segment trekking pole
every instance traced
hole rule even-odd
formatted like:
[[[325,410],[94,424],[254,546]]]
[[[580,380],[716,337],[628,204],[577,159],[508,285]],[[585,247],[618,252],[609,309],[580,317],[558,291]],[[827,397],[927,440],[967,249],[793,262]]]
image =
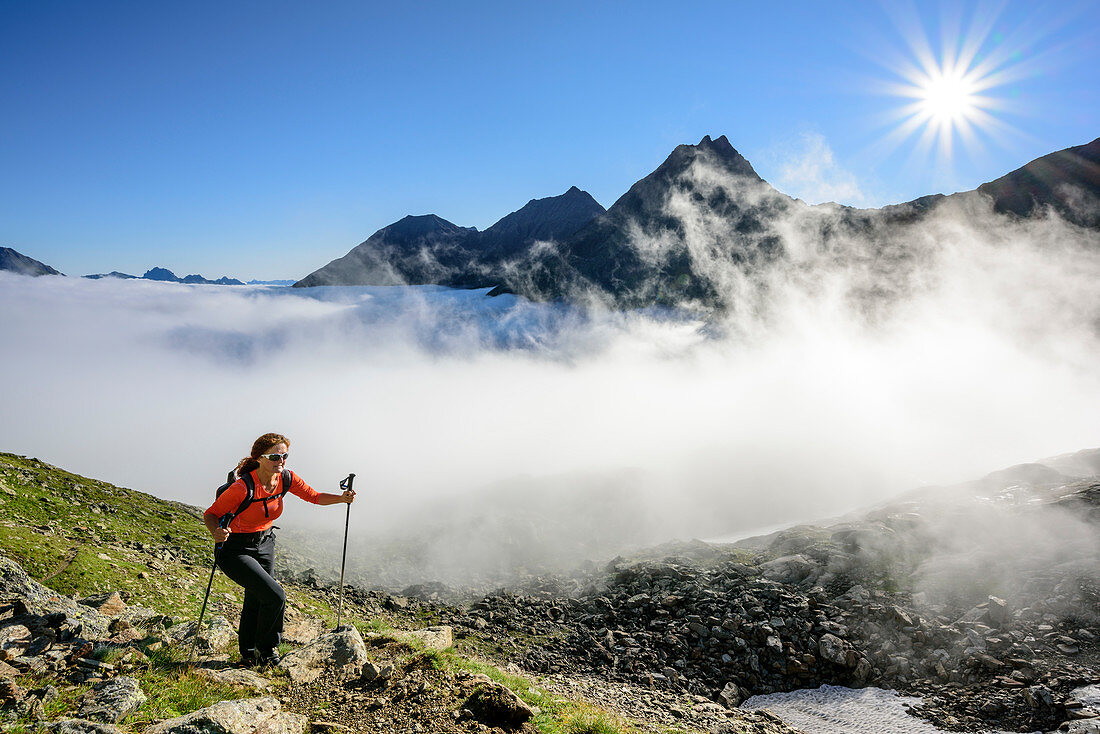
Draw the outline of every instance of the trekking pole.
[[[214,577],[217,566],[218,553],[221,547],[221,543],[215,544],[213,560],[209,579],[199,617],[193,637],[191,647],[188,656],[188,661],[193,663],[193,658],[197,642],[212,586],[212,582]],[[219,528],[224,528],[231,518],[229,515],[225,515],[219,523]]]
[[[334,631],[339,631],[341,625],[342,615],[342,607],[344,591],[344,576],[346,560],[346,554],[349,524],[350,520],[350,503],[348,503],[346,509],[346,516],[342,558],[340,581],[340,589],[336,630]],[[355,477],[355,473],[350,473],[348,477],[341,481],[339,486],[342,491],[352,490],[353,481]]]

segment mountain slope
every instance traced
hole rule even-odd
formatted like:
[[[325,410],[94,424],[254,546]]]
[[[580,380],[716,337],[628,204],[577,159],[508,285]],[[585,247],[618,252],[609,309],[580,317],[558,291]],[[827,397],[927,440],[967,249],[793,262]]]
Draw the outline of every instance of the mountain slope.
[[[472,256],[466,244],[477,230],[458,226],[435,215],[408,216],[379,230],[344,256],[329,263],[296,283],[294,287],[304,287],[334,285],[393,285],[449,282],[452,270],[469,262]]]
[[[0,247],[0,270],[12,272],[19,274],[32,276],[51,275],[64,275],[51,267],[20,253],[13,249],[5,247]]]
[[[977,191],[993,199],[995,211],[1025,217],[1031,216],[1049,206],[1065,219],[1084,227],[1100,229],[1100,137],[1088,144],[1069,148],[1041,157],[1002,177],[978,187]]]

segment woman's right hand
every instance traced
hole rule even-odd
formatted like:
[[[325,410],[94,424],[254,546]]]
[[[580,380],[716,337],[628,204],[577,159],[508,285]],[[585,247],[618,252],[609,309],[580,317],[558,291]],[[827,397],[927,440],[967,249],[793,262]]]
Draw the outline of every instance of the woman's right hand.
[[[223,543],[230,537],[230,529],[218,527],[212,531],[212,537],[216,543]]]

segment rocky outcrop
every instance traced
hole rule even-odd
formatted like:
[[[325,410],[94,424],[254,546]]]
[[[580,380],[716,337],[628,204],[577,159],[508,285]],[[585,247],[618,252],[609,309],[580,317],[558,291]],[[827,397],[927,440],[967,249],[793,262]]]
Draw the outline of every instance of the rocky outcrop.
[[[279,701],[272,696],[258,698],[224,701],[184,716],[166,720],[145,729],[145,734],[197,734],[201,732],[215,732],[219,734],[302,734],[306,729],[308,722],[307,718],[299,714],[284,712]]]
[[[465,703],[464,708],[481,724],[491,727],[499,727],[510,730],[519,728],[534,715],[534,711],[506,686],[497,683],[487,682],[479,685]]]
[[[278,666],[287,671],[291,679],[296,682],[311,682],[325,673],[339,679],[345,679],[359,676],[368,659],[365,643],[358,630],[352,626],[339,631],[324,634],[309,644],[285,655]]]
[[[80,718],[97,722],[115,724],[136,711],[147,701],[147,697],[141,689],[137,680],[130,677],[117,677],[95,685],[84,700],[77,713]]]

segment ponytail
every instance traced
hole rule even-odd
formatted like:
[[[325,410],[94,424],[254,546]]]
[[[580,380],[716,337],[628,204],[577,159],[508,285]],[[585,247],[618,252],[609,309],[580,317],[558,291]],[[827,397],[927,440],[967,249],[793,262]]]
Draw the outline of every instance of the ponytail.
[[[239,477],[243,476],[248,473],[250,473],[259,467],[259,461],[251,455],[240,460],[235,470],[235,474]]]
[[[290,444],[290,440],[281,434],[275,433],[266,433],[258,438],[253,445],[250,455],[242,459],[238,464],[235,470],[236,475],[239,477],[256,470],[259,466],[258,457],[280,443],[285,443],[289,449]]]

